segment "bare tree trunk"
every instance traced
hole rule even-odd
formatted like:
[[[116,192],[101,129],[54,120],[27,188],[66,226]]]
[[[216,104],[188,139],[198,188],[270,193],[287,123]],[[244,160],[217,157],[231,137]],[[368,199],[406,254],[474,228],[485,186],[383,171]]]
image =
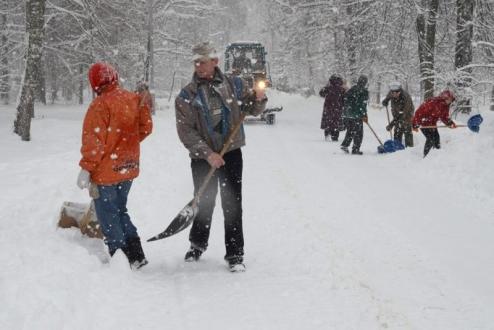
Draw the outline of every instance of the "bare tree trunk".
[[[170,86],[170,91],[168,101],[170,102],[172,96],[173,90],[175,83],[175,79],[176,71],[173,72],[171,87]]]
[[[382,84],[381,81],[381,77],[378,77],[377,85],[376,98],[376,104],[381,104],[381,88]]]
[[[79,64],[79,89],[78,93],[79,99],[79,104],[81,104],[82,105],[84,100],[83,100],[84,82],[84,69],[83,64]]]
[[[339,15],[334,15],[333,21],[334,27],[333,32],[334,46],[335,62],[333,66],[337,69],[332,73],[337,73],[343,75],[345,72],[345,65],[343,60],[344,56],[343,52],[344,46],[343,44],[345,35],[344,37],[345,30],[338,27],[339,21]],[[342,36],[343,33],[343,38]]]
[[[34,67],[34,80],[35,84],[34,88],[34,95],[35,99],[45,105],[46,105],[46,95],[45,76],[44,67],[41,55],[42,51],[37,59],[38,63]],[[30,12],[26,12],[27,22],[34,22],[32,23],[26,23],[29,24],[33,24],[36,26],[32,29],[40,28],[42,33],[44,34],[44,14],[45,0],[43,0],[43,20],[42,24],[37,21],[37,10]],[[45,36],[41,36],[40,43],[40,47],[42,47],[42,38]],[[32,117],[34,119],[34,106],[33,108]],[[32,8],[36,7],[38,5],[32,5]],[[27,3],[26,6],[30,6]],[[41,24],[39,26],[36,24]]]
[[[45,75],[44,66],[41,62],[40,65],[36,68],[35,79],[36,83],[35,92],[35,99],[42,103],[42,104],[46,105],[46,82]]]
[[[472,63],[472,49],[473,25],[474,1],[468,0],[457,0],[457,26],[456,37],[457,35],[455,54],[455,65],[458,75],[456,84],[459,90],[464,90],[470,87],[472,79],[471,74],[472,68],[464,68]],[[467,113],[471,113],[471,103],[470,96],[463,95],[463,97],[459,99],[457,107],[460,112]]]
[[[25,72],[21,91],[21,95],[17,109],[17,116],[14,125],[14,132],[21,136],[23,141],[30,141],[30,130],[31,118],[34,113],[34,96],[37,84],[36,78],[36,74],[41,65],[42,49],[42,43],[44,35],[44,22],[45,0],[28,0],[26,4],[26,28],[28,35],[28,40]]]
[[[422,0],[422,4],[416,20],[416,26],[418,38],[418,49],[420,65],[421,83],[424,97],[424,101],[433,96],[434,92],[434,77],[435,73],[434,68],[434,56],[435,44],[436,28],[437,12],[439,0]]]
[[[149,87],[153,92],[154,88],[154,46],[153,42],[154,26],[153,4],[153,0],[147,0],[148,9],[147,40],[147,45],[145,61],[145,76],[144,78],[147,83],[149,83]]]
[[[456,33],[457,37],[456,45],[455,60],[455,67],[459,69],[472,63],[472,49],[473,25],[474,1],[464,0],[457,0],[457,29]]]
[[[9,102],[10,83],[9,80],[9,70],[8,53],[9,45],[6,33],[7,25],[7,15],[4,11],[0,16],[0,28],[1,32],[0,45],[1,53],[0,51],[1,64],[1,68],[0,73],[1,77],[0,82],[0,100],[2,100],[3,104],[8,104]],[[5,1],[2,1],[2,9],[6,10],[6,6]]]
[[[491,97],[491,101],[490,110],[493,111],[494,111],[494,85],[492,88]]]
[[[356,78],[356,36],[356,31],[355,22],[351,22],[353,23],[348,24],[345,30],[345,35],[347,50],[348,76],[352,79]],[[354,13],[353,4],[347,4],[346,10],[347,18],[351,20]]]
[[[307,63],[308,85],[308,95],[315,95],[315,90],[314,81],[315,76],[314,67],[311,50],[310,39],[309,37],[305,37],[304,40],[305,45],[304,49],[306,54]],[[303,28],[306,29],[309,25],[309,21],[311,18],[308,12],[305,15]]]
[[[71,78],[64,86],[63,89],[63,95],[66,101],[72,101],[73,95],[73,83]]]
[[[56,62],[55,56],[49,56],[52,54],[47,54],[46,59],[48,77],[50,82],[49,99],[51,104],[54,104],[55,102],[58,98],[58,92],[59,86],[58,75],[59,75],[57,67]]]

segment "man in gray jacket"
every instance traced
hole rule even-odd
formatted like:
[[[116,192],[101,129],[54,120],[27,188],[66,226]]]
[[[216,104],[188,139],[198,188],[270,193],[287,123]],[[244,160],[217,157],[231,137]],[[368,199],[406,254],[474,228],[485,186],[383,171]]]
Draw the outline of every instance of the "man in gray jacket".
[[[244,246],[242,223],[242,173],[243,163],[241,147],[245,145],[245,137],[243,128],[229,141],[225,139],[234,125],[240,120],[241,112],[257,115],[264,111],[267,100],[263,90],[255,86],[252,90],[245,81],[238,77],[224,75],[218,67],[218,56],[213,46],[206,42],[193,47],[194,74],[191,82],[183,88],[175,101],[177,131],[181,141],[188,150],[191,158],[192,175],[195,195],[211,167],[216,168],[215,174],[209,183],[198,204],[199,211],[191,228],[189,238],[191,245],[185,256],[185,261],[198,261],[203,252],[207,249],[213,211],[219,184],[224,218],[226,254],[225,258],[231,271],[245,271],[243,262]],[[219,153],[225,143],[230,145],[222,158]]]

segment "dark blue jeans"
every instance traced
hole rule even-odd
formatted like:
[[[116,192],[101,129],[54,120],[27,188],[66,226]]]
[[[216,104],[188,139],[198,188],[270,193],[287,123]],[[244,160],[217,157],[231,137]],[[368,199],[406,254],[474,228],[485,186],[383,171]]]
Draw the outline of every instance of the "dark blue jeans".
[[[133,182],[131,180],[112,185],[98,185],[99,197],[94,200],[96,213],[103,233],[105,237],[105,240],[111,255],[118,249],[126,246],[126,242],[129,238],[133,238],[138,236],[136,228],[131,221],[130,217],[127,212],[127,197]]]

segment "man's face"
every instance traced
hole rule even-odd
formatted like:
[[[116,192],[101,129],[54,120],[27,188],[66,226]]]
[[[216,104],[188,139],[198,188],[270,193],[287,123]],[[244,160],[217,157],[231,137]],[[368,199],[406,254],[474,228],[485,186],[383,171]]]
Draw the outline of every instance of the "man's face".
[[[215,68],[218,64],[218,59],[216,58],[212,58],[214,59],[199,59],[195,61],[194,62],[195,73],[197,74],[199,78],[206,79],[210,79],[214,78]]]
[[[446,104],[449,105],[452,103],[453,103],[453,98],[448,97],[448,98],[445,99]]]
[[[400,95],[400,91],[392,91],[392,95],[394,98],[398,98]]]

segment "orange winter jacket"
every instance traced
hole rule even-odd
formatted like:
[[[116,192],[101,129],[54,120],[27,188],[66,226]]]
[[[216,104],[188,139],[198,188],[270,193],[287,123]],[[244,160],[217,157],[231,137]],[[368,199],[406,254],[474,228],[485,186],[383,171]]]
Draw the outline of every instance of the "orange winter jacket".
[[[81,159],[79,165],[91,174],[91,181],[99,185],[109,185],[133,179],[139,175],[140,142],[152,132],[152,119],[146,102],[141,102],[140,96],[124,89],[115,84],[107,87],[90,105],[84,119],[82,136]]]

